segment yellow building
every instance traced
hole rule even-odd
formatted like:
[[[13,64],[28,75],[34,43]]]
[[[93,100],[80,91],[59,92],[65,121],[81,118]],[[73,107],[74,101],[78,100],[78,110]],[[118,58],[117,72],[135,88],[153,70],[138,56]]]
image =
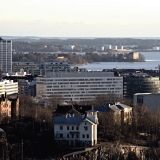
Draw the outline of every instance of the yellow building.
[[[139,59],[139,52],[130,52],[128,55],[129,59],[131,59],[135,60]]]
[[[124,104],[122,104],[118,102],[118,103],[111,104],[107,104],[103,106],[98,106],[94,107],[94,111],[95,109],[96,111],[106,113],[106,116],[111,118],[115,123],[123,125],[124,124],[131,124],[132,120],[132,107],[128,106]]]

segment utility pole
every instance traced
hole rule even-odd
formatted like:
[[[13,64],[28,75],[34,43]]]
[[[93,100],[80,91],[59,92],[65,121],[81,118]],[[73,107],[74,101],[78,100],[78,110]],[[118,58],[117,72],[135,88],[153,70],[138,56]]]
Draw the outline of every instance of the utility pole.
[[[23,160],[23,138],[21,142],[22,142],[22,155],[21,160]]]

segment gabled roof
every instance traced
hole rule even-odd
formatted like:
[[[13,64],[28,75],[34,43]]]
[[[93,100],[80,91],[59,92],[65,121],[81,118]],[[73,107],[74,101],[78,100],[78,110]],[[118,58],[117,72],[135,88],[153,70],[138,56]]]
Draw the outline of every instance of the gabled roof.
[[[75,109],[73,108],[71,109],[65,113],[68,114],[66,113],[71,114],[73,115],[74,113],[80,115],[82,114]]]
[[[53,124],[64,124],[68,125],[66,124],[70,125],[79,124],[83,122],[87,122],[86,121],[93,125],[94,123],[95,125],[95,123],[91,121],[91,120],[86,117],[80,116],[75,117],[71,117],[67,116],[69,117],[63,116],[55,116],[53,120]]]
[[[82,121],[86,121],[93,125],[94,124],[96,124],[94,122],[87,118],[86,118]]]
[[[76,117],[71,117],[59,116],[55,116],[53,120],[53,124],[79,124],[85,119],[80,116]]]
[[[90,105],[57,105],[57,108],[55,112],[56,115],[64,115],[72,109],[74,109],[74,111],[76,111],[80,113],[81,114],[85,114],[85,112],[92,109],[92,106]]]

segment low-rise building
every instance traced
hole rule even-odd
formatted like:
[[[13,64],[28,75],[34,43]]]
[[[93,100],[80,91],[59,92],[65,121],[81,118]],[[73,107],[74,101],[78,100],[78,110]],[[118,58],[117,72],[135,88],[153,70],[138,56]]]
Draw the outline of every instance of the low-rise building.
[[[103,106],[95,106],[94,109],[95,110],[99,112],[107,113],[106,114],[106,116],[111,119],[116,123],[122,125],[127,124],[131,124],[132,120],[132,107],[128,106],[124,104],[122,104],[118,102],[119,103],[110,104],[106,104]]]
[[[138,60],[139,58],[139,54],[140,56],[139,52],[131,52],[128,54],[128,58],[132,60]]]
[[[134,95],[134,106],[139,106],[144,105],[150,108],[151,109],[158,109],[159,111],[160,107],[160,93],[137,93],[135,94]]]
[[[54,126],[54,136],[55,140],[59,145],[59,143],[63,143],[63,145],[80,146],[92,146],[96,144],[97,144],[97,123],[98,125],[97,111],[92,110],[88,111],[86,111],[86,115],[80,115],[82,114],[74,109],[70,109],[72,110],[68,112],[65,115],[61,116],[54,116],[53,124]]]

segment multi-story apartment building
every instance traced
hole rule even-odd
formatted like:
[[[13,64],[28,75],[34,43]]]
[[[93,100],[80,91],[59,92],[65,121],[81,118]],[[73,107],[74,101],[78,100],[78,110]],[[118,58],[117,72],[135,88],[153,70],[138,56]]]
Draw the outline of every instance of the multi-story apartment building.
[[[37,63],[33,62],[13,62],[12,64],[12,68],[13,72],[20,72],[23,68],[24,71],[33,70],[39,69],[39,67]]]
[[[6,95],[4,94],[9,95],[16,93],[18,93],[18,82],[13,82],[13,80],[1,80],[0,83],[0,95]]]
[[[17,73],[6,74],[2,76],[4,76],[4,80],[5,79],[11,80],[18,83],[18,91],[19,95],[26,95],[35,97],[36,95],[36,82],[34,78],[31,74],[27,74],[26,72],[15,72]]]
[[[0,37],[0,69],[3,73],[7,73],[12,71],[12,41],[6,40],[5,40]]]
[[[70,64],[67,62],[60,62],[56,61],[58,62],[48,62],[44,63],[41,65],[41,69],[44,69],[46,71],[66,71],[70,69]]]
[[[46,62],[42,64],[38,64],[34,62],[13,62],[12,65],[13,72],[20,72],[22,70],[28,73],[28,74],[35,75],[44,75],[47,73],[45,72],[61,71],[69,71],[70,69],[70,64],[67,62],[60,62],[57,61],[53,62]]]
[[[49,75],[49,74],[44,77],[37,77],[36,80],[36,93],[37,97],[48,97],[55,94],[62,95],[64,99],[65,100],[82,101],[89,100],[93,100],[97,95],[104,94],[113,93],[119,96],[123,96],[123,77],[114,76],[114,72],[53,72],[53,73]]]

